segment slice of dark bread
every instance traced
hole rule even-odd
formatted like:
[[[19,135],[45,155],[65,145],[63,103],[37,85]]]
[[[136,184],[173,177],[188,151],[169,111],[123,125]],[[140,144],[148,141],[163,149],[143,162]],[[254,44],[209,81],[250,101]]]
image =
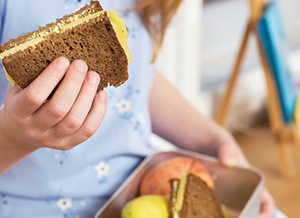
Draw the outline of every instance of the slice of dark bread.
[[[208,187],[207,184],[198,177],[192,174],[188,174],[183,197],[183,204],[181,209],[179,212],[179,217],[182,218],[225,218],[222,212],[220,203],[218,199],[211,188]],[[180,180],[176,179],[171,181],[172,192],[171,190],[170,213],[170,218],[174,218],[174,212],[173,214],[175,204],[174,197],[177,199],[178,197],[178,191]]]
[[[104,12],[99,16],[89,20],[89,21],[58,33],[54,31],[45,36],[45,40],[35,45],[27,48],[14,54],[7,56],[2,59],[3,64],[7,72],[23,90],[56,58],[62,56],[67,57],[71,62],[77,59],[81,59],[87,62],[89,70],[95,71],[100,74],[101,80],[98,89],[99,91],[110,84],[116,87],[125,82],[128,78],[128,74],[127,69],[128,65],[128,61],[125,53],[117,38],[106,12]],[[57,24],[66,23],[71,22],[74,15],[78,15],[78,17],[82,17],[103,10],[98,1],[92,1],[90,5],[85,6],[74,14],[64,16],[55,23],[50,24],[34,32],[26,34],[15,39],[9,41],[0,47],[0,52],[4,51],[29,40],[36,35],[44,31],[50,31],[55,28]]]
[[[45,27],[39,27],[38,30],[30,32],[31,33],[26,33],[23,35],[21,35],[14,39],[9,40],[8,42],[4,42],[0,47],[0,53],[1,53],[27,41],[35,37],[41,32],[46,31],[50,31],[55,28],[57,23],[61,23],[63,22],[68,23],[69,18],[73,17],[75,15],[82,15],[78,17],[80,17],[97,12],[103,10],[101,6],[98,1],[91,1],[90,5],[87,5],[83,7],[74,13],[67,15],[66,15],[62,18],[56,20],[56,23],[54,23],[55,22],[47,24]]]

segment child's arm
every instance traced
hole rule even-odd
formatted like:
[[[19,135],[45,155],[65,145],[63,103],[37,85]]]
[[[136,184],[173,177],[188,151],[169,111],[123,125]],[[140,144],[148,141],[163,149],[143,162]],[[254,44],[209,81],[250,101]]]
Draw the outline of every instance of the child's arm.
[[[45,147],[63,150],[70,149],[84,141],[94,134],[101,123],[105,113],[107,100],[105,91],[96,92],[100,80],[98,74],[94,72],[87,72],[87,64],[79,60],[75,61],[70,65],[66,58],[61,57],[55,60],[46,68],[42,74],[25,89],[21,90],[16,86],[8,86],[4,107],[0,112],[0,175],[2,174],[20,160],[38,148]],[[52,97],[46,102],[47,98],[55,88],[59,84]]]
[[[183,148],[199,152],[216,156],[223,164],[230,165],[236,164],[242,166],[248,167],[249,164],[241,150],[229,132],[212,121],[206,118],[199,113],[180,96],[176,91],[160,74],[156,73],[150,99],[150,111],[154,134],[155,133],[176,145]],[[274,202],[271,196],[266,189],[263,189],[261,203],[260,217],[271,217],[274,209]]]
[[[239,147],[229,132],[211,120],[202,115],[182,98],[176,90],[158,73],[156,74],[150,100],[150,110],[153,128],[154,133],[155,133],[166,139],[176,145],[180,147],[219,157],[221,162],[230,164],[232,161],[237,161],[247,167],[248,164]]]

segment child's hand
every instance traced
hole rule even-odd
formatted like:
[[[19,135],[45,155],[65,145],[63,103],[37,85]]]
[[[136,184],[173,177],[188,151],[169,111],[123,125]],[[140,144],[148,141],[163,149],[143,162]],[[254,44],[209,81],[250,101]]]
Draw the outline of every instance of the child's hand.
[[[246,167],[250,167],[250,165],[244,155],[240,149],[238,145],[232,137],[227,134],[225,138],[227,139],[223,141],[219,147],[218,153],[218,157],[221,163],[228,166],[234,166],[234,165]],[[264,218],[273,217],[274,209],[275,209],[275,205],[274,201],[272,197],[265,187],[264,187],[261,194],[260,211],[259,218]]]
[[[26,88],[24,90],[20,90],[17,85],[8,87],[5,103],[2,113],[0,113],[0,121],[5,128],[7,137],[10,137],[12,141],[20,146],[25,146],[28,148],[36,148],[45,147],[63,150],[70,149],[91,137],[100,125],[104,116],[106,110],[107,100],[106,94],[103,90],[96,94],[100,79],[98,74],[94,72],[87,72],[88,68],[85,62],[80,60],[74,61],[71,65],[66,58],[60,57],[55,60],[45,69],[43,73]],[[53,91],[58,84],[59,84],[52,97],[45,103],[48,97]]]

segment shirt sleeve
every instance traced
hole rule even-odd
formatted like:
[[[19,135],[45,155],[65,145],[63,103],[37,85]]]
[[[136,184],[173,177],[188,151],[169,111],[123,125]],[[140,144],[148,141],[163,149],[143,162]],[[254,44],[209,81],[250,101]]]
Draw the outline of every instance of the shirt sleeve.
[[[8,0],[0,0],[0,45],[2,44],[2,40],[3,30],[4,21],[6,13],[6,1]]]
[[[7,80],[5,78],[4,71],[2,66],[2,62],[0,60],[0,110],[2,109],[4,102],[6,91],[7,84]],[[3,32],[4,22],[6,10],[6,4],[7,0],[0,0],[0,46],[3,42]]]

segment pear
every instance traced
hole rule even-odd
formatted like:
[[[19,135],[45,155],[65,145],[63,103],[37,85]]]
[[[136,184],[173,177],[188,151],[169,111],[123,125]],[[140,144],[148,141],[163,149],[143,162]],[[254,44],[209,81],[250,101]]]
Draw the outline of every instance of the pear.
[[[166,198],[162,196],[158,195],[145,195],[136,198],[128,202],[123,208],[121,218],[167,218],[169,217],[168,206],[168,202]]]

